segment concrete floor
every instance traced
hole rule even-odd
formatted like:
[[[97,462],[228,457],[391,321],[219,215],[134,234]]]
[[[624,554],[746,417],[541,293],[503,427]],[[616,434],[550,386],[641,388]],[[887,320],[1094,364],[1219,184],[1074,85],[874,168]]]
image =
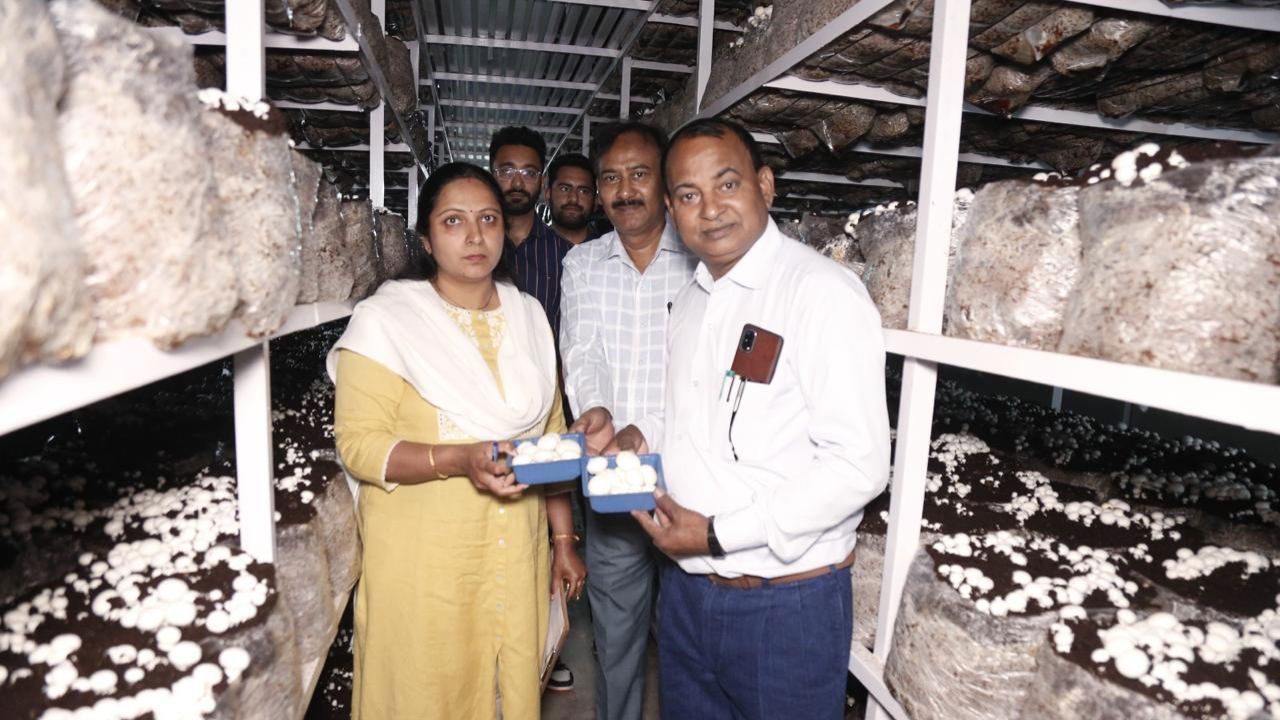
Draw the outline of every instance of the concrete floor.
[[[575,685],[570,692],[545,692],[541,711],[543,720],[595,720],[594,665],[591,623],[585,599],[570,604],[570,633],[561,657],[574,673]],[[657,670],[655,649],[651,641],[646,681],[643,720],[657,720],[659,707],[657,692]]]

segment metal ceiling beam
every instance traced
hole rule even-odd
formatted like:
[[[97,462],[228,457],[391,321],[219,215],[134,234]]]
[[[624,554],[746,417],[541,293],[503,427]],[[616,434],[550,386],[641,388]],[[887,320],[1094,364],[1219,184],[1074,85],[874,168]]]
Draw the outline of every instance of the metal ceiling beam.
[[[1229,128],[1214,128],[1182,123],[1168,123],[1146,120],[1138,117],[1110,118],[1091,112],[1032,105],[1027,105],[1012,114],[1013,119],[1128,132],[1137,132],[1204,139],[1266,144],[1280,143],[1280,133]],[[788,90],[863,101],[883,102],[920,107],[926,106],[926,99],[900,95],[881,88],[827,81],[809,81],[792,75],[764,84],[769,88]],[[996,115],[990,111],[965,103],[963,110],[970,114]]]
[[[495,102],[477,101],[454,99],[443,99],[439,101],[441,105],[493,110],[506,110],[522,112],[566,114],[574,115],[583,112],[582,108],[574,107]]]
[[[456,127],[450,129],[451,136],[460,138],[473,137],[490,137],[493,133],[475,132],[475,130],[482,128],[492,128],[497,129],[507,126],[501,123],[491,122],[473,122],[467,124],[466,130],[462,130]],[[567,132],[567,126],[526,126],[533,131],[546,134],[563,134]]]
[[[430,116],[429,123],[432,131],[429,137],[430,141],[434,144],[434,129],[437,125],[445,131],[445,149],[452,159],[452,153],[447,132],[448,124],[443,108],[439,107],[440,99],[434,77],[435,72],[430,52],[422,52],[422,39],[426,37],[426,27],[422,12],[421,3],[417,0],[410,0],[412,14],[416,35],[420,39],[415,42],[419,51],[419,61],[426,70],[426,80],[433,105],[430,109]],[[415,85],[415,105],[420,106],[420,98]],[[429,153],[434,161],[436,148],[430,146]],[[423,175],[429,175],[432,168],[428,167]],[[419,78],[419,87],[423,78],[418,74],[414,76]]]
[[[781,181],[808,182],[831,184],[895,188],[901,189],[905,186],[898,182],[876,178],[855,181],[840,175],[824,173],[800,172],[785,171],[776,175],[777,179]]]
[[[655,13],[649,18],[649,23],[675,25],[689,27],[699,27],[699,20],[695,17],[686,17]],[[726,21],[716,20],[714,23],[714,29],[724,31],[742,33],[746,31],[745,29],[732,23]]]
[[[331,102],[309,103],[304,103],[282,100],[267,100],[271,105],[278,108],[301,110],[326,111],[361,113],[366,113],[368,110],[358,105],[350,105]]]
[[[596,89],[596,84],[587,82],[574,82],[541,78],[524,78],[507,76],[445,72],[439,72],[434,76],[437,81],[448,81],[484,83],[538,87],[546,87],[560,89],[590,91]],[[420,84],[426,85],[427,81],[423,80]]]
[[[1038,161],[1020,163],[1003,158],[976,153],[960,153],[959,158],[961,162],[1002,167],[1022,168],[1032,170],[1052,171],[1053,167]],[[917,158],[921,158],[923,154],[922,148],[918,146],[880,147],[863,141],[844,149],[848,151],[870,154]],[[780,140],[774,135],[762,132],[752,132],[753,138],[758,142],[770,144],[781,144]]]
[[[343,151],[360,152],[368,152],[371,146],[367,144],[360,144],[337,147],[323,147],[313,146],[306,142],[302,142],[294,144],[294,149],[301,150],[333,152]],[[412,149],[407,144],[401,143],[385,144],[384,152],[412,153]]]
[[[609,48],[564,44],[449,35],[426,35],[425,40],[428,45],[435,44],[531,51],[612,58],[617,58],[622,54],[620,50]]]
[[[610,101],[621,102],[621,94],[605,93],[602,92],[595,95],[595,99]],[[652,98],[637,96],[633,95],[629,95],[629,102],[633,103],[648,104],[656,104],[656,100]]]
[[[612,74],[619,64],[620,57],[614,57],[609,63],[604,73],[600,77],[600,83],[588,98],[583,111],[570,124],[570,133],[577,127],[578,123],[589,120],[593,123],[597,120],[588,115],[589,109],[599,93],[603,90],[604,84]],[[643,15],[630,31],[625,39],[621,44],[620,56],[625,56],[629,53],[654,10],[652,8],[643,12]],[[548,158],[549,162],[557,156],[569,138],[567,134],[553,149]],[[626,64],[628,68],[635,67],[639,63],[629,58]],[[624,87],[621,92],[629,94],[629,87]]]
[[[1070,0],[1074,3],[1117,10],[1246,29],[1280,32],[1280,13],[1275,8],[1242,6],[1222,3],[1209,6],[1183,5],[1170,6],[1159,0]]]
[[[651,11],[656,3],[651,0],[549,0],[553,2],[582,5],[607,8],[614,8],[628,10]]]
[[[595,90],[598,84],[587,82],[576,82],[538,78],[525,78],[506,76],[463,73],[442,72],[435,74],[435,80],[440,81],[473,82],[481,83],[523,86],[585,91]],[[620,95],[612,93],[598,93],[595,98],[605,100],[620,101]],[[630,101],[646,104],[656,104],[655,99],[644,97],[632,96]],[[427,85],[428,81],[422,80],[419,85]]]
[[[633,69],[638,70],[643,70],[689,74],[694,73],[694,67],[688,65],[640,60],[634,60],[632,64]]]

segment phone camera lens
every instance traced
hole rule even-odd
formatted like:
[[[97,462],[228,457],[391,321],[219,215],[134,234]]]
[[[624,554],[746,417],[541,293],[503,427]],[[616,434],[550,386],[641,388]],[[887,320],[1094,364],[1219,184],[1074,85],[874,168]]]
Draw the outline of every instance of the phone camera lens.
[[[743,352],[749,352],[753,349],[756,338],[756,334],[753,330],[744,331],[742,338],[740,347]]]

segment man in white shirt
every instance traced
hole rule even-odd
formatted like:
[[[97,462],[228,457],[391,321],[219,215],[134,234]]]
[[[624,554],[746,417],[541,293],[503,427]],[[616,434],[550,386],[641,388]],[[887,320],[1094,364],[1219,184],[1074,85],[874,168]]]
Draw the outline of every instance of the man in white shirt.
[[[597,130],[595,151],[596,175],[600,201],[616,231],[573,248],[564,258],[562,278],[562,319],[560,341],[566,393],[577,420],[571,430],[587,432],[589,445],[597,452],[611,440],[616,422],[624,426],[660,409],[663,399],[669,307],[679,291],[690,281],[697,259],[685,248],[665,215],[661,166],[665,137],[660,131],[640,123],[622,123]],[[595,629],[597,716],[600,720],[637,720],[641,718],[647,646],[656,576],[655,558],[649,538],[630,516],[586,513],[587,590]]]
[[[671,319],[669,365],[663,412],[619,431],[611,448],[644,449],[650,437],[663,455],[667,493],[658,492],[656,517],[633,513],[659,548],[679,563],[663,571],[658,637],[662,711],[665,718],[843,718],[846,671],[852,631],[850,564],[863,507],[886,488],[889,466],[889,437],[884,385],[884,353],[879,316],[862,284],[850,271],[780,233],[768,214],[775,182],[748,132],[719,118],[691,122],[675,134],[664,161],[670,211],[687,246],[701,259],[694,280],[675,300]],[[762,332],[743,342],[745,323],[782,336],[775,374],[751,373],[759,383],[728,375],[736,355],[767,347]]]

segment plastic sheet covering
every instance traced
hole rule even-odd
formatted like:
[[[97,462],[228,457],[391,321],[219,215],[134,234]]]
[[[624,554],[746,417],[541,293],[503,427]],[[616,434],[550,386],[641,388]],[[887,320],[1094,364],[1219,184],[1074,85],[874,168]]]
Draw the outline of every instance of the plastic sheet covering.
[[[864,212],[858,224],[857,235],[866,263],[863,280],[881,315],[883,327],[902,330],[907,327],[916,233],[917,210],[914,203],[892,204]],[[964,224],[973,195],[971,191],[962,189],[956,193],[952,222],[951,251],[949,257],[949,268],[954,266],[956,237]]]
[[[332,28],[325,26],[329,0],[264,0],[265,19],[269,26],[292,34],[311,35],[322,33],[334,39],[340,39],[344,36],[339,32],[335,37]],[[139,4],[151,12],[158,12],[175,20],[188,33],[199,33],[224,29],[225,0],[139,0]]]
[[[378,262],[374,233],[372,205],[368,199],[342,201],[340,208],[344,231],[344,254],[350,259],[353,276],[353,284],[350,297],[357,300],[367,297],[378,286]]]
[[[375,235],[379,265],[379,275],[383,280],[398,278],[409,269],[411,254],[405,218],[384,208],[378,208],[375,212]]]
[[[359,106],[368,109],[376,108],[380,97],[361,60],[357,57],[345,54],[323,53],[310,54],[277,52],[267,52],[266,57],[266,82],[269,95],[273,98],[305,103],[332,102]],[[212,61],[217,63],[222,58],[217,58]]]
[[[218,195],[226,210],[226,231],[233,240],[239,303],[237,313],[248,334],[256,337],[270,334],[280,327],[297,301],[302,262],[300,215],[291,156],[282,113],[259,106],[260,117],[249,111],[216,108],[205,112],[202,118],[210,139],[210,158],[218,176]]]
[[[1055,352],[1062,335],[1063,313],[1079,272],[1081,257],[1077,203],[1078,186],[1011,180],[984,185],[974,196],[967,221],[957,239],[956,262],[948,288],[946,316],[949,335]]]
[[[882,534],[874,534],[858,531],[855,560],[851,573],[854,623],[852,641],[870,650],[874,648],[874,644],[878,620],[880,593],[883,581],[883,571],[886,537]]]
[[[995,47],[991,48],[992,53],[1021,64],[1031,64],[1037,62],[1068,39],[1089,29],[1095,17],[1094,12],[1086,7],[1070,6],[1059,9]]]
[[[831,152],[839,153],[868,134],[877,123],[877,111],[870,106],[842,100],[816,97],[781,91],[762,91],[754,94],[731,110],[731,115],[748,127],[778,133],[785,148],[792,157],[802,157],[823,145]],[[904,120],[899,129],[905,131],[908,127]]]
[[[208,151],[199,120],[200,106],[195,97],[191,50],[179,41],[167,41],[105,11],[90,0],[56,0],[49,5],[68,66],[68,87],[57,123],[80,241],[91,267],[87,280],[93,299],[99,339],[141,334],[167,349],[193,336],[216,332],[224,326],[236,304],[235,275]]]
[[[1280,155],[1274,145],[1264,156],[1197,163],[1127,188],[1117,182],[1098,183],[1079,192],[1080,224],[1084,253],[1080,281],[1067,309],[1060,351],[1170,369],[1269,383],[1280,381],[1280,223]]]
[[[1014,720],[1023,718],[1020,709],[1035,674],[1037,653],[1048,641],[1048,628],[1059,619],[1057,611],[997,618],[977,610],[972,601],[962,597],[951,585],[937,576],[933,560],[923,549],[914,558],[905,584],[891,650],[884,669],[884,680],[912,720]]]
[[[1084,72],[1103,68],[1140,42],[1158,26],[1160,21],[1155,18],[1145,18],[1138,16],[1129,16],[1121,18],[1105,18],[1096,22],[1082,35],[1072,40],[1052,56],[1053,69],[1064,75]]]
[[[299,662],[304,665],[325,655],[332,640],[332,633],[338,620],[334,603],[335,591],[331,585],[325,552],[318,526],[319,522],[314,516],[310,522],[299,524],[277,524],[277,554],[275,563],[281,596],[293,619]]]
[[[77,243],[71,200],[56,135],[57,104],[65,87],[63,61],[56,36],[44,2],[37,0],[16,0],[0,4],[0,65],[8,75],[0,87],[0,158],[4,158],[0,182],[0,274],[0,378],[12,371],[18,364],[39,359],[67,360],[85,354],[93,340],[94,328],[92,311],[84,284],[85,260]]]
[[[356,520],[354,499],[347,486],[345,473],[339,473],[327,482],[323,492],[316,496],[314,503],[321,541],[324,547],[330,587],[337,592],[346,592],[354,587],[360,572],[361,544]]]
[[[320,250],[321,242],[315,231],[315,222],[319,196],[319,187],[323,173],[322,167],[297,151],[291,151],[290,155],[298,205],[301,255],[299,285],[297,302],[301,304],[316,302],[319,294]]]
[[[343,220],[337,187],[326,178],[322,177],[319,188],[318,197],[313,223],[313,231],[317,239],[319,258],[317,273],[317,301],[343,301],[351,297],[354,280],[353,260],[347,253],[346,229]]]
[[[232,696],[233,702],[220,700],[220,706],[233,705],[230,717],[261,719],[299,717],[304,709],[300,688],[301,664],[298,656],[294,622],[284,597],[279,593],[266,611],[266,618],[260,617],[264,610],[259,608],[259,617],[247,626],[234,626],[226,633],[216,636],[217,640],[205,652],[214,657],[225,647],[240,647],[249,653],[251,661],[238,683],[228,691]],[[279,590],[278,581],[272,577],[274,587]]]

